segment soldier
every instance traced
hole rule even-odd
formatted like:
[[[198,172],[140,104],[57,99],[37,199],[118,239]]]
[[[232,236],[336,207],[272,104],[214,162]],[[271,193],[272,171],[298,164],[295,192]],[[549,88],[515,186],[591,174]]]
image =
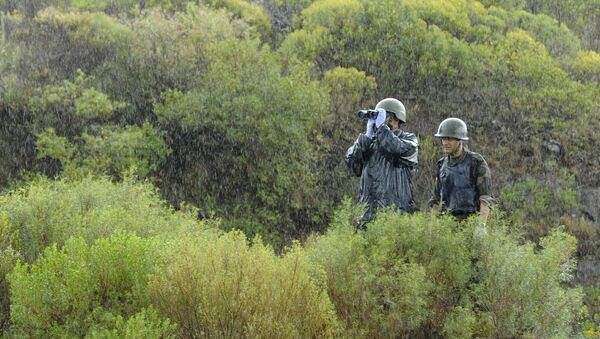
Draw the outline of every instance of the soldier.
[[[362,217],[362,228],[368,222],[374,218],[376,209],[388,206],[394,206],[402,211],[411,212],[416,208],[413,199],[413,177],[418,164],[418,142],[415,135],[401,130],[400,126],[406,122],[406,113],[404,105],[398,100],[393,98],[387,98],[376,104],[375,112],[376,116],[368,119],[365,133],[361,133],[346,154],[346,162],[355,175],[360,177],[360,197],[357,203],[366,203],[366,209]]]
[[[442,213],[449,213],[459,220],[463,220],[473,214],[478,213],[481,221],[486,223],[493,200],[490,194],[491,174],[485,159],[479,154],[468,150],[464,142],[468,140],[467,127],[463,121],[457,118],[448,118],[441,122],[435,137],[441,138],[443,152],[445,156],[438,161],[438,168],[433,196],[429,202],[429,206],[433,207],[441,203]]]

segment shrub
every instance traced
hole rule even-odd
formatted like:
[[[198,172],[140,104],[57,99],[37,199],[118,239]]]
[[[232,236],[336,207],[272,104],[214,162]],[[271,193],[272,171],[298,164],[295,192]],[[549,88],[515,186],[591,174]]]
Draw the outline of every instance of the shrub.
[[[48,248],[36,263],[30,266],[22,263],[17,264],[8,277],[11,287],[11,317],[15,333],[33,337],[84,337],[91,329],[98,337],[103,333],[133,331],[141,335],[141,324],[148,325],[147,331],[163,331],[167,334],[172,328],[168,321],[159,320],[153,312],[146,313],[145,308],[150,306],[146,288],[148,277],[154,268],[155,251],[159,242],[124,233],[117,233],[109,238],[96,240],[90,247],[82,238],[70,238],[61,250],[55,245]]]
[[[142,237],[161,235],[174,237],[201,229],[202,225],[196,221],[195,215],[176,212],[169,207],[160,199],[157,191],[149,184],[129,181],[114,183],[105,178],[94,179],[89,177],[80,181],[70,182],[65,180],[55,181],[40,179],[33,181],[22,187],[0,196],[0,330],[8,325],[10,299],[9,301],[8,287],[5,277],[19,257],[24,263],[33,263],[47,246],[54,244],[56,251],[72,236],[80,237],[90,242],[96,239],[110,236],[115,231],[133,232]]]
[[[147,178],[149,173],[156,170],[159,164],[163,161],[170,151],[161,137],[159,132],[148,123],[144,123],[142,127],[134,126],[127,126],[123,128],[116,126],[105,126],[101,128],[96,128],[91,135],[86,132],[76,138],[82,143],[78,146],[71,143],[64,137],[58,136],[52,128],[38,134],[36,144],[39,159],[47,157],[60,161],[63,170],[62,175],[72,179],[83,177],[90,174],[109,175],[114,178],[121,179],[130,172],[134,172],[139,178]]]
[[[336,319],[332,305],[328,299],[324,280],[311,265],[298,247],[294,247],[283,257],[276,256],[272,249],[258,242],[251,246],[240,232],[234,231],[217,238],[187,238],[173,243],[164,257],[164,270],[158,272],[152,277],[149,287],[152,302],[163,315],[168,317],[178,324],[178,335],[182,337],[258,337],[281,338],[333,337],[336,332]]]
[[[250,24],[249,26],[257,31],[266,39],[271,32],[271,23],[269,18],[262,6],[251,1],[237,0],[212,0],[207,2],[217,8],[223,8],[234,15],[235,17],[239,17]]]
[[[144,122],[141,126],[129,125],[124,127],[106,123],[112,118],[117,108],[123,108],[125,104],[111,101],[107,95],[94,89],[90,84],[95,77],[87,77],[79,70],[74,83],[66,80],[59,86],[47,86],[40,90],[40,95],[29,98],[29,107],[35,113],[34,126],[36,133],[36,150],[38,159],[53,159],[62,165],[63,174],[70,177],[80,177],[88,173],[109,174],[118,179],[127,171],[134,167],[142,178],[153,172],[170,152],[160,134],[150,123]]]
[[[476,255],[478,259],[477,265],[479,282],[474,286],[474,297],[482,316],[487,314],[491,319],[497,337],[569,337],[575,323],[583,314],[582,288],[569,288],[564,285],[572,279],[571,274],[575,266],[572,256],[576,248],[576,239],[557,228],[553,229],[549,235],[541,239],[539,250],[531,243],[519,244],[513,236],[507,235],[500,226],[490,230],[487,237],[477,246]]]
[[[511,186],[503,189],[500,195],[501,207],[505,210],[510,212],[509,219],[513,225],[519,225],[527,234],[530,239],[538,239],[548,233],[551,225],[555,225],[560,221],[560,217],[577,209],[579,206],[577,202],[577,190],[574,176],[567,173],[562,173],[562,177],[554,182],[548,182],[547,178],[544,180],[533,178],[524,178],[524,180],[516,182]]]
[[[176,326],[167,320],[160,319],[157,312],[150,307],[149,309],[144,309],[127,319],[120,316],[115,316],[115,325],[113,329],[103,328],[99,328],[93,327],[86,337],[93,339],[106,338],[135,338],[139,339],[152,338],[175,338],[175,332]]]
[[[10,321],[9,315],[10,309],[9,284],[6,280],[6,276],[14,267],[18,259],[18,254],[10,247],[0,250],[0,335],[9,328]]]
[[[473,311],[469,308],[458,306],[453,309],[450,313],[444,324],[443,332],[447,338],[473,338],[477,323],[477,319]]]
[[[163,93],[162,99],[155,107],[159,126],[166,131],[173,154],[166,160],[163,179],[165,183],[177,182],[181,184],[164,187],[165,193],[171,197],[192,202],[207,214],[213,213],[228,219],[227,226],[244,230],[247,235],[258,234],[271,243],[282,243],[309,232],[323,217],[319,200],[318,172],[314,165],[317,161],[315,148],[308,140],[310,131],[320,122],[325,110],[328,96],[322,85],[309,77],[305,68],[297,68],[290,74],[282,72],[277,56],[257,40],[231,39],[208,46],[209,62],[202,87],[190,91],[171,90]]]
[[[368,225],[366,231],[357,231],[353,225],[362,210],[347,203],[338,210],[331,228],[325,235],[312,237],[307,241],[306,250],[311,261],[324,268],[327,276],[329,296],[346,328],[345,337],[401,337],[424,338],[443,336],[457,338],[486,337],[568,337],[581,317],[583,306],[581,289],[568,287],[574,265],[575,238],[556,228],[536,246],[529,242],[524,243],[516,236],[507,232],[508,225],[495,214],[488,222],[488,226],[482,226],[476,216],[460,224],[447,217],[441,218],[431,213],[402,214],[392,211],[383,211]]]
[[[47,246],[57,242],[59,247],[71,236],[81,237],[88,241],[108,236],[116,230],[134,232],[141,237],[197,230],[201,228],[193,215],[176,212],[161,200],[157,191],[149,184],[126,180],[120,183],[113,183],[106,178],[96,178],[88,177],[78,181],[71,182],[66,180],[52,181],[45,179],[39,179],[0,197],[0,214],[6,215],[8,232],[25,262],[32,263]]]
[[[352,225],[353,219],[351,210],[341,210],[331,230],[325,236],[312,238],[306,246],[312,260],[324,267],[327,273],[330,296],[341,319],[345,321],[352,336],[385,337],[414,336],[417,331],[429,327],[439,327],[471,277],[468,248],[463,234],[453,231],[455,225],[451,221],[420,214],[408,216],[395,213],[382,213],[377,220],[369,224],[366,232],[357,233]]]
[[[79,69],[88,74],[92,74],[115,58],[119,50],[126,50],[133,40],[134,36],[130,29],[113,18],[102,13],[72,12],[64,13],[51,7],[41,11],[31,20],[24,20],[16,29],[16,34],[9,36],[14,42],[24,48],[16,48],[19,52],[15,71],[20,75],[19,79],[26,83],[53,83],[69,78]]]

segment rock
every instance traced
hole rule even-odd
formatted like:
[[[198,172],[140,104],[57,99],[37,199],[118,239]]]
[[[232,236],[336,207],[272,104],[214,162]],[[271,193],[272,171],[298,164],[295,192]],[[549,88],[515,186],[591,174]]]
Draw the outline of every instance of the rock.
[[[552,140],[546,141],[546,140],[542,142],[542,147],[549,152],[558,155],[561,153],[562,148],[562,144],[558,141]]]

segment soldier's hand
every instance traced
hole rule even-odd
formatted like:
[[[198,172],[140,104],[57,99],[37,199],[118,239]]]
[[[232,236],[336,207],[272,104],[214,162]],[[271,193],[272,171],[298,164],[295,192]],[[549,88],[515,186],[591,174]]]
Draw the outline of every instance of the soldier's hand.
[[[365,133],[367,137],[372,138],[373,138],[374,135],[375,121],[374,119],[369,119],[367,122],[366,131]]]
[[[487,236],[488,232],[486,223],[481,223],[475,227],[474,232],[474,237],[481,239]]]
[[[375,119],[376,127],[378,128],[385,122],[387,115],[386,111],[384,109],[380,108],[377,109],[378,113],[376,120]]]

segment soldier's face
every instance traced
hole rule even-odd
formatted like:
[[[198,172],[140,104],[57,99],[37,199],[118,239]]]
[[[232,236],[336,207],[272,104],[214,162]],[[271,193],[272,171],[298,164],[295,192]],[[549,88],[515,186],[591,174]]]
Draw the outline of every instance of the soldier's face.
[[[442,148],[443,152],[447,155],[452,155],[454,156],[459,155],[462,150],[462,145],[460,140],[459,139],[451,138],[442,138]]]
[[[385,122],[391,130],[394,130],[398,128],[400,124],[400,120],[396,119],[393,113],[388,112],[386,117],[386,121]]]

